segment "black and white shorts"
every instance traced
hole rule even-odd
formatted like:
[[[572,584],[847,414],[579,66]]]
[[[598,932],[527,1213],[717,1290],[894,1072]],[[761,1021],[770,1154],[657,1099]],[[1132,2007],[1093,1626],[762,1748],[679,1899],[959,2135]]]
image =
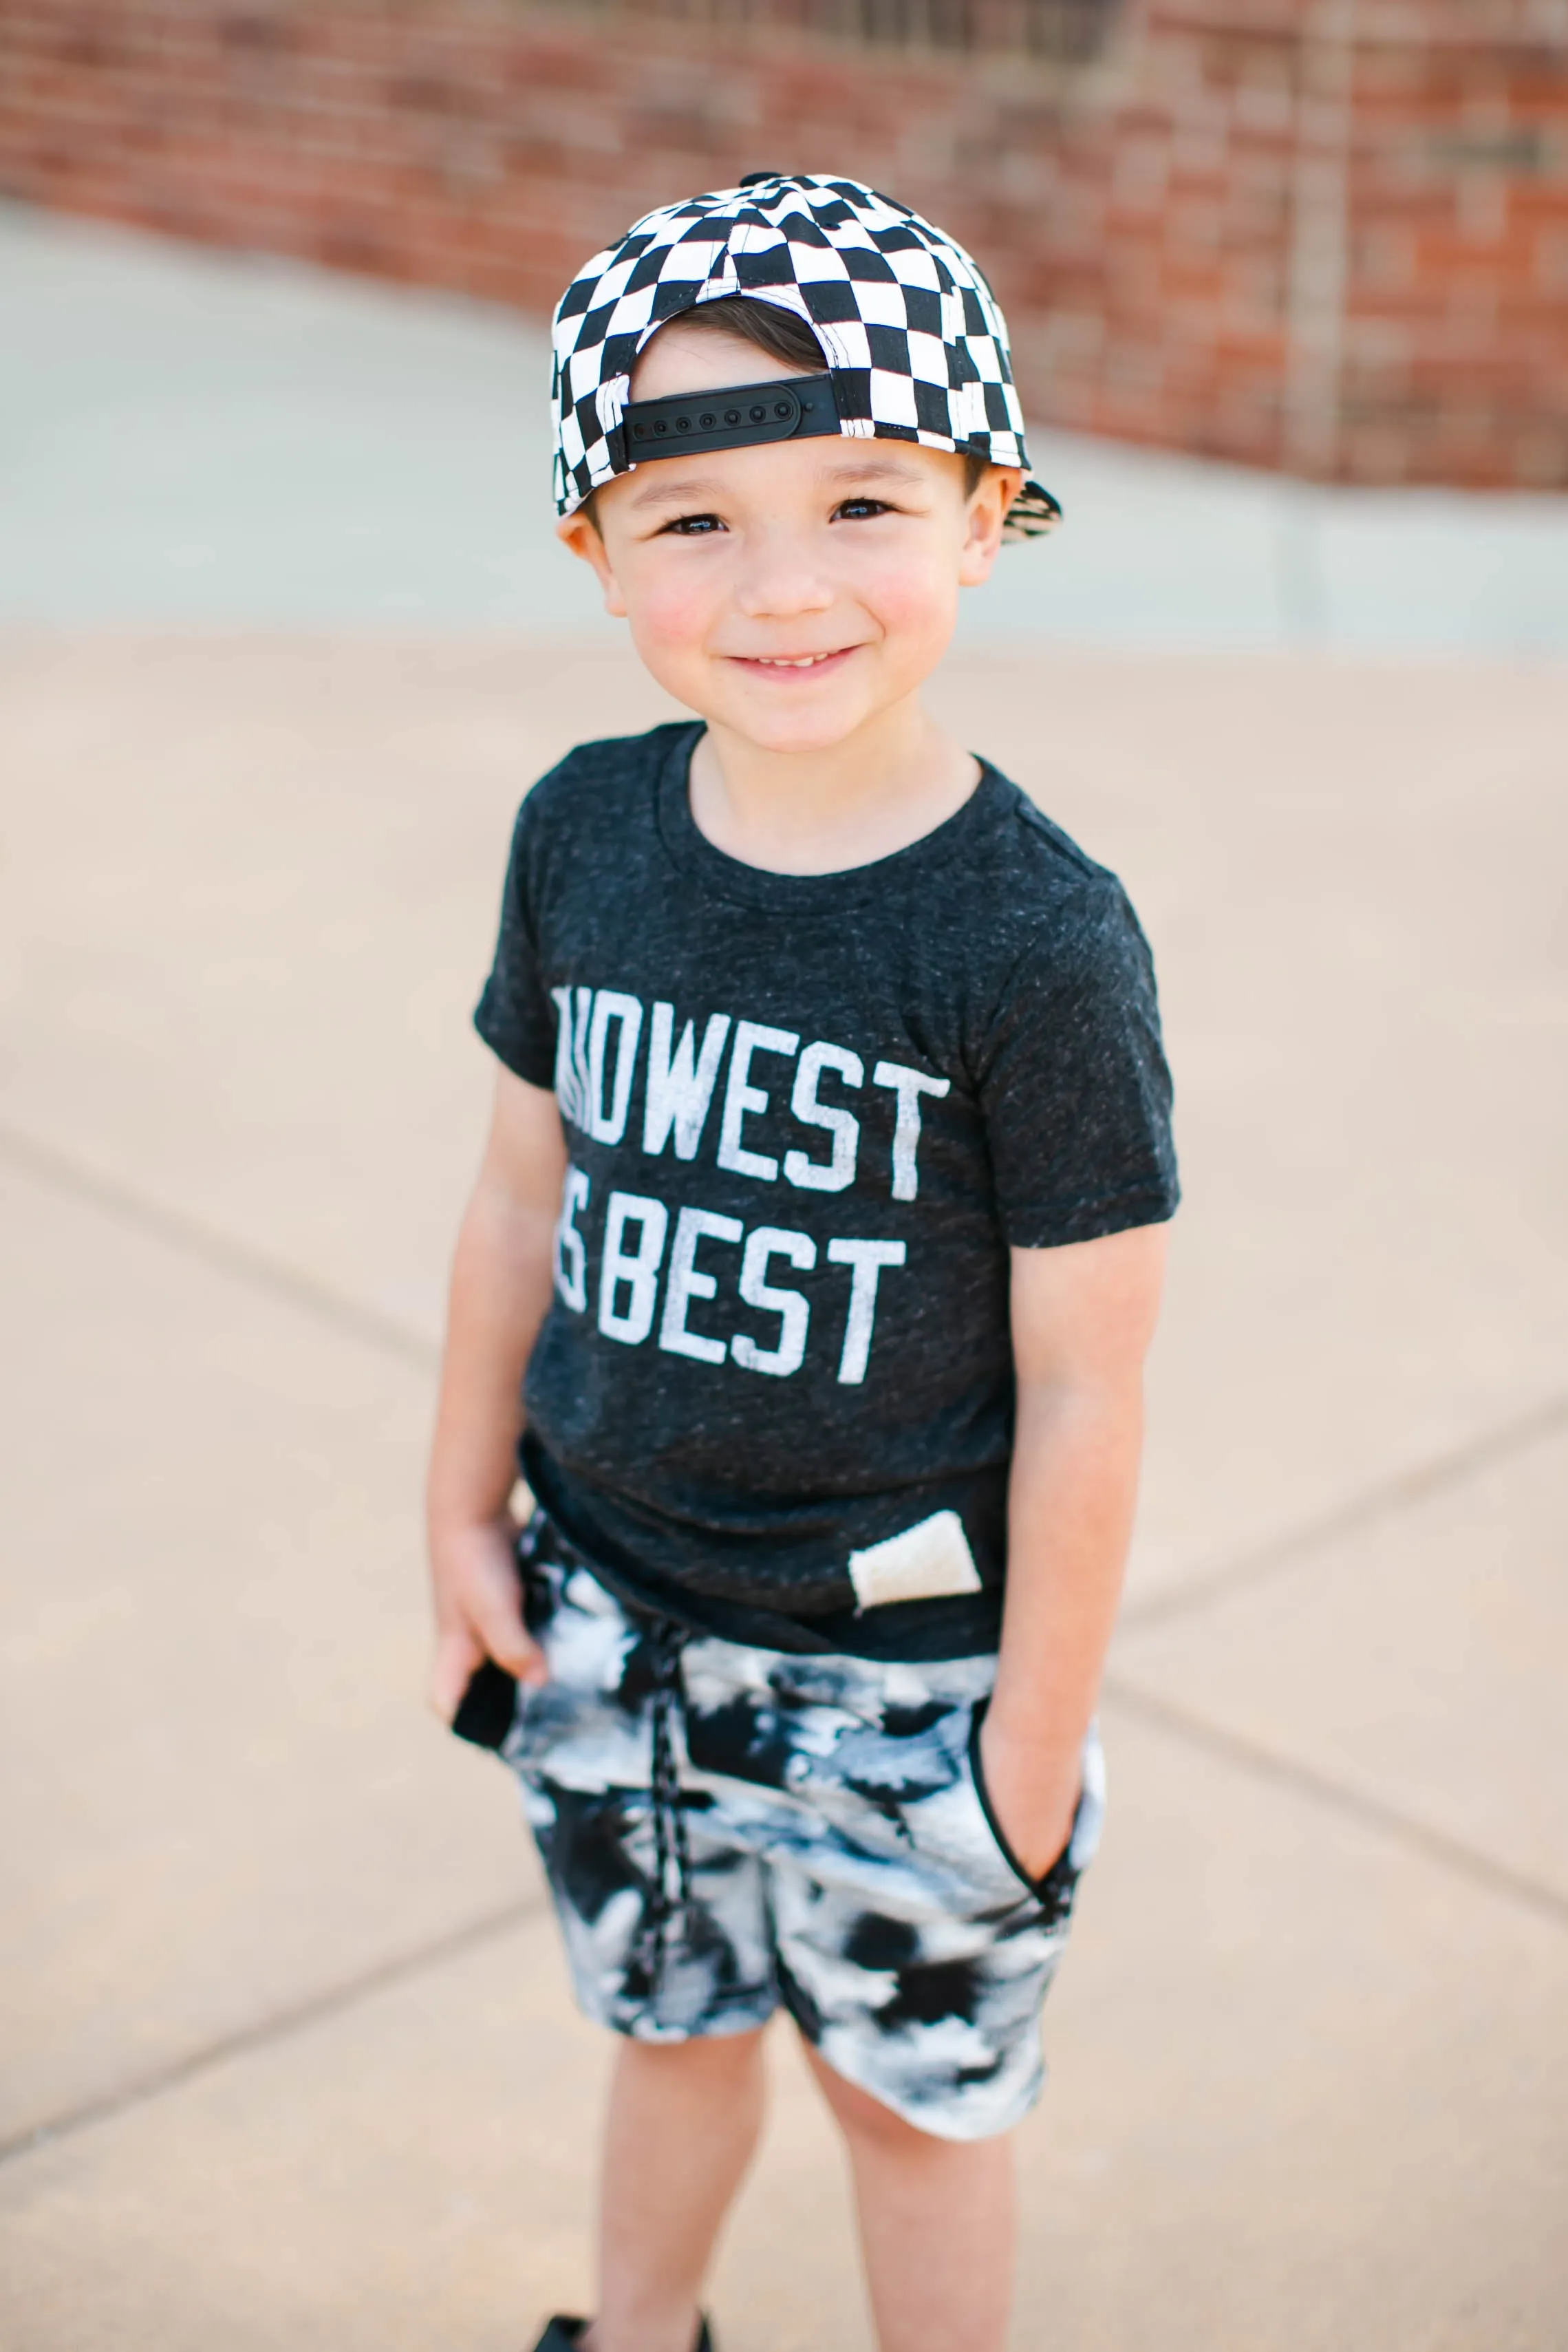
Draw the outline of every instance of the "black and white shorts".
[[[1001,1839],[978,1774],[977,1728],[996,1672],[993,1655],[918,1664],[779,1653],[663,1629],[629,1616],[586,1570],[538,1556],[530,1564],[530,1621],[550,1668],[547,1684],[523,1691],[502,1753],[517,1772],[549,1879],[580,2006],[596,2021],[644,2042],[669,2042],[758,2028],[782,2005],[834,2070],[923,2130],[957,2141],[1004,2132],[1030,2108],[1044,2081],[1038,2019],[1064,1944],[1079,1878],[1100,1840],[1104,1769],[1095,1732],[1084,1743],[1082,1792],[1069,1847],[1043,1879],[1030,1880]]]

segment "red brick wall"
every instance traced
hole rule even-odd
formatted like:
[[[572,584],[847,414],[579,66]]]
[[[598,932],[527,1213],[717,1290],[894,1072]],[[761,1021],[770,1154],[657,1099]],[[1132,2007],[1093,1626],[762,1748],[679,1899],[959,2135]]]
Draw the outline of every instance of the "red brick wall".
[[[932,58],[687,31],[634,12],[616,22],[490,0],[0,0],[0,188],[16,196],[214,242],[302,254],[339,267],[465,289],[540,313],[585,256],[651,204],[762,167],[851,171],[927,210],[977,250],[1007,307],[1030,414],[1117,435],[1343,478],[1568,485],[1568,0],[1127,0],[1106,55],[1081,68]]]
[[[1369,23],[1357,52],[1346,298],[1336,463],[1350,475],[1568,486],[1568,7],[1560,0],[1434,0],[1427,5],[1366,7]]]

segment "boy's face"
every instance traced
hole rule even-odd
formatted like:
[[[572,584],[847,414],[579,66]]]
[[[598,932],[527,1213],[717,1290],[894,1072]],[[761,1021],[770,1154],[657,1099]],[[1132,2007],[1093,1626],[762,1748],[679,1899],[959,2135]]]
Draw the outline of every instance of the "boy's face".
[[[888,440],[826,436],[646,462],[596,493],[594,521],[580,511],[559,526],[561,539],[599,573],[609,612],[626,618],[645,667],[678,701],[761,749],[790,753],[829,750],[915,692],[941,658],[954,631],[959,588],[984,581],[996,556],[1004,515],[1022,479],[1016,469],[990,468],[968,497],[960,457]],[[656,399],[784,378],[795,373],[747,342],[706,332],[683,333],[677,322],[655,336],[634,372],[632,398]]]

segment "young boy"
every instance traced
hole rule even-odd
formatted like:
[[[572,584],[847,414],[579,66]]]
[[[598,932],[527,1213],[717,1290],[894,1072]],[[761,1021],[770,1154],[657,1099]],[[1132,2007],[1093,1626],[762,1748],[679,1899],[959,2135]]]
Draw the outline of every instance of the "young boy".
[[[523,1783],[583,2008],[622,2035],[603,2165],[598,2315],[550,2322],[540,2352],[692,2352],[705,2268],[760,2126],[762,2030],[787,2009],[850,2149],[869,2287],[883,2352],[998,2352],[1008,2324],[1013,2226],[1009,2134],[1040,2092],[1039,2017],[1103,1808],[1093,1707],[1128,1537],[1140,1442],[1140,1379],[1176,1191],[1151,961],[1120,885],[923,711],[919,693],[1003,540],[1050,528],[1055,503],[1030,479],[1001,316],[975,264],[920,217],[854,182],[764,173],[648,217],[587,266],[556,315],[557,493],[565,545],[591,566],[653,676],[699,719],[576,751],[526,799],[515,833],[495,963],[476,1021],[500,1061],[493,1129],[458,1243],[429,1504],[440,1709],[503,1750]],[[507,1511],[518,1459],[539,1513],[520,1535]]]

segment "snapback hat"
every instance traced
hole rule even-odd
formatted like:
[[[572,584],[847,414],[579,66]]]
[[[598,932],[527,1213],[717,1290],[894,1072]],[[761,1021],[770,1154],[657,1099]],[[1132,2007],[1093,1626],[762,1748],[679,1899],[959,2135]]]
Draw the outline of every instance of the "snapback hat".
[[[963,248],[909,208],[852,179],[757,172],[734,187],[655,209],[591,260],[564,294],[553,319],[556,508],[562,518],[634,464],[678,453],[821,434],[902,440],[1026,469],[1026,479],[1006,519],[1004,536],[1017,541],[1048,532],[1061,519],[1057,500],[1029,477],[1021,414],[1012,378],[1005,320],[981,271]],[[632,404],[629,381],[636,357],[660,327],[703,302],[745,295],[794,313],[812,328],[826,357],[826,375],[768,382],[673,400]]]

